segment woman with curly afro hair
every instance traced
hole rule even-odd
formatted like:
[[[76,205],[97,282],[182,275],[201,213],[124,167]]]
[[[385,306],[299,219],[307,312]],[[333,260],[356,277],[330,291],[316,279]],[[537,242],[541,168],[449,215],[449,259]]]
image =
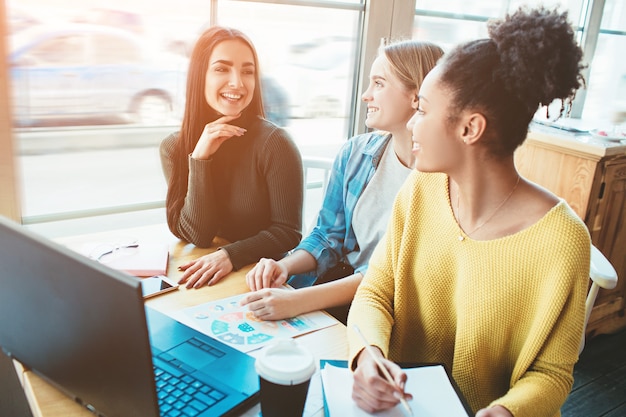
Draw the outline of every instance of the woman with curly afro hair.
[[[416,398],[420,393],[403,392],[407,376],[394,362],[445,363],[476,416],[557,417],[570,390],[583,328],[590,253],[589,231],[564,200],[519,175],[514,164],[514,151],[525,139],[530,121],[539,108],[561,99],[561,115],[583,83],[581,53],[566,13],[542,8],[519,10],[501,20],[488,22],[489,38],[467,42],[449,52],[421,84],[418,109],[410,122],[417,171],[410,175],[397,196],[387,232],[370,259],[369,268],[355,296],[348,318],[351,367],[356,371],[352,395],[358,406],[372,413],[398,405],[399,397]],[[352,329],[357,324],[396,381],[393,385],[381,377],[374,361]]]

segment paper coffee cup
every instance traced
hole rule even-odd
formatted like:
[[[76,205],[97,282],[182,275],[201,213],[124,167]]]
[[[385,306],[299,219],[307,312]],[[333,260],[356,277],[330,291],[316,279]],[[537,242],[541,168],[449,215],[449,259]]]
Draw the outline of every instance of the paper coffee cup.
[[[267,346],[255,362],[255,367],[260,379],[260,385],[261,409],[263,417],[293,417],[302,415],[308,391],[310,380],[316,369],[314,358],[310,352],[292,339],[280,339]]]

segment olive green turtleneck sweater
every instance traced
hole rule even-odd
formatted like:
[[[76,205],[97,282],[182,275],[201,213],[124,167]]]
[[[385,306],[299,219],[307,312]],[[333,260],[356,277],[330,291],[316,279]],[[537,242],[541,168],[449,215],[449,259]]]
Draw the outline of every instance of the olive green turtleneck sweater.
[[[261,118],[249,125],[244,136],[230,138],[223,143],[215,154],[208,160],[196,160],[188,156],[189,168],[188,189],[184,204],[178,215],[176,225],[169,225],[172,233],[182,239],[201,247],[209,247],[216,235],[231,242],[221,248],[227,251],[235,270],[257,261],[262,257],[278,258],[297,245],[301,237],[303,194],[303,171],[300,153],[286,131]],[[163,170],[168,184],[172,171],[174,149],[179,133],[173,133],[161,143],[160,151]]]

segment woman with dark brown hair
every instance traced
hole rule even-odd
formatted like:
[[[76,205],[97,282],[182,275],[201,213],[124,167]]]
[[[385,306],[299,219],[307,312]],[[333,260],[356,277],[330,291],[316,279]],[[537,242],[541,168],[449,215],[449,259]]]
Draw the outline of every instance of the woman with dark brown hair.
[[[489,22],[489,38],[464,43],[447,53],[421,84],[418,109],[410,122],[417,171],[411,174],[398,194],[387,232],[370,259],[369,268],[356,293],[348,318],[351,366],[354,371],[353,397],[358,406],[370,412],[390,408],[399,403],[407,376],[395,362],[445,363],[477,417],[556,417],[571,388],[583,330],[590,257],[590,237],[586,226],[565,201],[519,175],[514,164],[514,151],[525,139],[530,121],[539,107],[560,99],[567,106],[582,83],[582,55],[566,13],[540,8],[532,10],[521,9],[501,20]],[[395,380],[392,384],[382,378],[374,357],[378,356]],[[374,349],[371,355],[351,326],[356,325]]]
[[[181,266],[183,273],[180,283],[186,282],[188,288],[214,284],[231,272],[265,257],[278,259],[299,242],[301,235],[303,191],[303,171],[300,153],[287,132],[264,118],[258,59],[254,46],[242,32],[231,28],[211,27],[200,36],[191,55],[186,94],[186,103],[181,130],[168,136],[162,143],[160,149],[163,169],[168,185],[166,204],[168,226],[174,235],[199,247],[210,247],[216,235],[229,242],[216,251]]]

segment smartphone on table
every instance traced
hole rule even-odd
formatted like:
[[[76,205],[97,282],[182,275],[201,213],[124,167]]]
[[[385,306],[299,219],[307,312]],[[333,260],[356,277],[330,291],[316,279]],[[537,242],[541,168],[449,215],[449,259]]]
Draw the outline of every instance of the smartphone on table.
[[[178,284],[167,277],[163,275],[154,276],[145,278],[141,278],[141,284],[143,297],[146,298],[152,297],[161,294],[178,289]]]

